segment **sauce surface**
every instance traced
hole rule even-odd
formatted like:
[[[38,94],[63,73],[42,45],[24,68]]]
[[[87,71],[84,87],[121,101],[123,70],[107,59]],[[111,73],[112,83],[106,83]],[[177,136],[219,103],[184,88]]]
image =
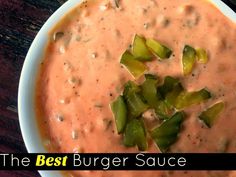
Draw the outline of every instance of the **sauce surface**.
[[[134,80],[131,74],[119,63],[121,54],[129,47],[135,34],[143,35],[147,38],[153,38],[172,48],[174,52],[169,60],[161,61],[156,60],[146,63],[150,73],[156,74],[162,78],[168,75],[180,78],[186,90],[197,90],[207,87],[214,95],[212,99],[201,105],[192,106],[186,110],[187,116],[177,142],[171,147],[170,152],[236,152],[236,76],[236,46],[236,25],[219,12],[213,5],[204,0],[143,0],[131,1],[125,0],[121,1],[118,9],[110,0],[94,0],[92,1],[85,1],[66,16],[50,33],[50,40],[46,49],[41,68],[37,85],[36,98],[36,109],[44,144],[49,152],[137,152],[137,148],[127,148],[123,146],[121,136],[117,134],[114,119],[109,105],[123,90],[122,86],[129,80]],[[96,177],[185,177],[231,177],[236,176],[233,172],[156,172],[149,171],[137,172],[133,171],[109,172],[87,171],[89,172],[74,172],[73,176],[89,177],[92,175]],[[184,77],[182,73],[181,61],[182,51],[185,44],[206,49],[209,55],[209,62],[205,64],[197,64],[191,75]],[[224,101],[226,105],[225,110],[211,129],[207,128],[203,123],[199,121],[198,116],[204,109],[218,101]],[[160,152],[154,143],[150,141],[148,152]],[[142,78],[137,81],[141,82]]]

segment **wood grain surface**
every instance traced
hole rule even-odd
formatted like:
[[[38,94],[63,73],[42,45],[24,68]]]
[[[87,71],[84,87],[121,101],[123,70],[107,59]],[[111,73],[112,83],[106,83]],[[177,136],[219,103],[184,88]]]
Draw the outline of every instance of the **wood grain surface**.
[[[67,0],[0,0],[0,153],[9,152],[27,152],[22,138],[19,126],[17,111],[17,93],[20,74],[24,59],[32,41],[37,33],[44,23],[52,13]],[[39,174],[35,171],[0,171],[0,177],[39,177]],[[223,0],[226,2],[234,9],[236,9],[234,5],[229,1],[235,2],[235,0]]]
[[[62,5],[65,0],[0,0],[0,153],[7,152],[27,152],[20,131],[17,112],[17,93],[20,74],[24,59],[33,39],[39,30],[48,18],[56,9]],[[38,172],[34,171],[29,172],[23,171],[0,171],[0,177],[39,177]]]

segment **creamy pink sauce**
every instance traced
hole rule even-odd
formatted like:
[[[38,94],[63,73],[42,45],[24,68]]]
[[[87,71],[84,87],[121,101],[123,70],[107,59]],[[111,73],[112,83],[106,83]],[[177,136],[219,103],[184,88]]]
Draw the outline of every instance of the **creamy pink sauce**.
[[[47,46],[38,81],[38,87],[36,97],[36,107],[44,144],[49,152],[138,152],[136,148],[127,148],[122,145],[122,137],[117,134],[114,119],[109,105],[122,91],[125,82],[133,79],[130,73],[119,63],[121,55],[130,45],[135,34],[139,34],[149,38],[153,38],[172,48],[174,53],[169,60],[148,62],[149,72],[156,74],[162,78],[168,75],[179,77],[183,83],[185,88],[189,90],[197,90],[207,87],[214,95],[212,99],[204,104],[193,106],[186,110],[187,116],[177,142],[171,146],[170,152],[236,152],[236,71],[236,25],[219,12],[213,5],[204,0],[153,0],[121,1],[119,10],[108,0],[95,0],[85,2],[71,12],[54,28],[50,34],[51,39]],[[109,172],[86,171],[88,172],[74,172],[73,176],[92,177],[185,177],[218,177],[236,176],[233,172],[165,172],[151,171],[137,172],[133,171]],[[181,63],[182,50],[185,44],[206,49],[209,55],[209,62],[205,64],[197,64],[192,75],[183,78]],[[218,101],[223,101],[227,104],[224,111],[211,129],[207,128],[197,117],[204,109]],[[160,152],[154,143],[150,140],[148,152]],[[52,35],[57,32],[64,32],[63,36],[54,41]]]

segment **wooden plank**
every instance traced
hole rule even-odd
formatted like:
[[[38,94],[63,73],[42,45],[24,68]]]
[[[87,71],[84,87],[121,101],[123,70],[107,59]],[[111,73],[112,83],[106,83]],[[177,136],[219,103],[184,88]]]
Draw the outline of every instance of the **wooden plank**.
[[[0,0],[0,18],[1,16],[0,25],[0,71],[0,153],[7,152],[26,152],[25,146],[21,134],[18,120],[17,109],[17,95],[19,78],[24,59],[33,39],[41,27],[52,13],[66,1],[64,0],[4,0]],[[0,176],[7,177],[39,177],[38,172],[34,171],[30,172],[24,171],[0,171]]]

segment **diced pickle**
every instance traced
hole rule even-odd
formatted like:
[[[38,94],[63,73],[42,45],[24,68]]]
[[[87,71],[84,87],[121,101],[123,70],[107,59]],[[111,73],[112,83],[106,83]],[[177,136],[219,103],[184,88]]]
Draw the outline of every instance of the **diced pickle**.
[[[155,107],[158,103],[157,88],[157,82],[158,82],[157,78],[153,75],[145,75],[146,80],[144,82],[141,86],[142,90],[142,94],[144,98],[151,107]]]
[[[217,103],[212,106],[200,114],[199,118],[210,128],[212,127],[214,123],[217,119],[218,118],[220,113],[223,111],[224,107],[225,106],[223,102],[218,102],[220,103]]]
[[[145,79],[151,79],[158,80],[158,77],[156,75],[150,74],[145,74]]]
[[[164,102],[164,100],[161,100],[161,99],[157,92],[157,82],[158,82],[157,78],[153,75],[147,74],[149,75],[145,75],[146,80],[144,82],[141,86],[142,90],[142,94],[150,107],[154,109],[159,119],[168,119],[171,114],[173,113],[173,109]]]
[[[184,118],[184,113],[182,112],[177,112],[177,113],[172,116],[172,117],[165,121],[158,127],[151,131],[151,136],[159,148],[161,152],[166,152],[169,148],[177,139],[178,135],[180,131],[181,125]]]
[[[132,147],[136,145],[137,145],[140,151],[144,151],[146,150],[148,145],[147,146],[146,133],[145,128],[143,122],[141,120],[137,119],[131,119],[127,124],[124,134],[124,138],[123,141],[124,145],[128,147]]]
[[[159,86],[157,89],[158,95],[160,99],[158,100],[160,100],[156,107],[155,106],[155,111],[159,118],[162,119],[166,119],[170,118],[171,114],[172,116],[174,112],[173,106],[167,102],[171,102],[172,97],[174,99],[178,96],[179,91],[180,93],[183,89],[180,83],[179,84],[179,80],[170,76],[166,76],[168,77],[165,77],[163,85]],[[166,101],[166,97],[167,99],[168,101]],[[168,94],[168,98],[167,96]]]
[[[127,97],[127,103],[129,115],[130,116],[133,118],[135,118],[139,116],[149,108],[149,106],[143,101],[142,97],[139,93],[131,92],[133,93],[129,93],[129,95]]]
[[[139,61],[135,59],[135,58],[129,51],[125,51],[121,58],[120,63],[124,65],[134,77],[134,78],[138,78],[144,74],[147,69],[146,65]]]
[[[203,48],[200,48],[196,49],[197,60],[199,63],[206,64],[208,61],[208,56],[206,50],[202,49]]]
[[[196,53],[195,49],[188,45],[185,45],[183,52],[182,60],[183,70],[183,74],[186,75],[190,74],[192,72],[196,59]]]
[[[175,88],[175,85],[179,83],[179,80],[170,76],[166,76],[164,80],[164,84],[163,85],[158,87],[158,91],[163,99],[166,97],[167,93],[168,93],[173,90],[174,86]]]
[[[146,44],[153,53],[162,59],[166,59],[170,57],[172,53],[172,50],[165,46],[161,44],[157,41],[153,39],[147,39],[146,42]]]
[[[210,97],[211,99],[211,95],[210,92],[205,89],[201,89],[201,90],[193,92],[189,92],[185,91],[180,94],[177,99],[175,104],[175,108],[178,109],[182,109],[186,107],[188,107],[195,104],[199,104],[209,99]]]
[[[117,130],[119,134],[123,132],[126,124],[127,118],[127,109],[126,104],[123,97],[121,96],[119,96],[115,101],[111,103],[111,107],[113,114],[114,115],[116,124]]]
[[[133,54],[136,59],[142,61],[147,61],[151,60],[153,56],[152,57],[152,53],[149,50],[146,45],[146,41],[143,37],[136,35],[135,34],[135,39],[134,37],[132,52]]]
[[[125,85],[124,87],[124,91],[123,94],[126,99],[130,93],[136,92],[137,93],[141,91],[141,89],[136,83],[132,81],[128,81]]]
[[[156,107],[155,105],[155,111],[159,119],[163,120],[166,119],[170,118],[174,111],[174,109],[163,100],[161,100],[157,105]]]
[[[183,85],[182,87],[181,83],[177,83],[170,92],[166,94],[165,100],[167,104],[173,107],[176,107],[176,101],[178,97],[184,90]]]
[[[149,106],[145,103],[143,96],[141,94],[141,88],[135,83],[131,81],[128,81],[125,85],[125,86],[124,90],[123,95],[126,101],[128,109],[128,116],[134,117],[134,118],[139,116],[140,115],[145,111],[147,110]]]

